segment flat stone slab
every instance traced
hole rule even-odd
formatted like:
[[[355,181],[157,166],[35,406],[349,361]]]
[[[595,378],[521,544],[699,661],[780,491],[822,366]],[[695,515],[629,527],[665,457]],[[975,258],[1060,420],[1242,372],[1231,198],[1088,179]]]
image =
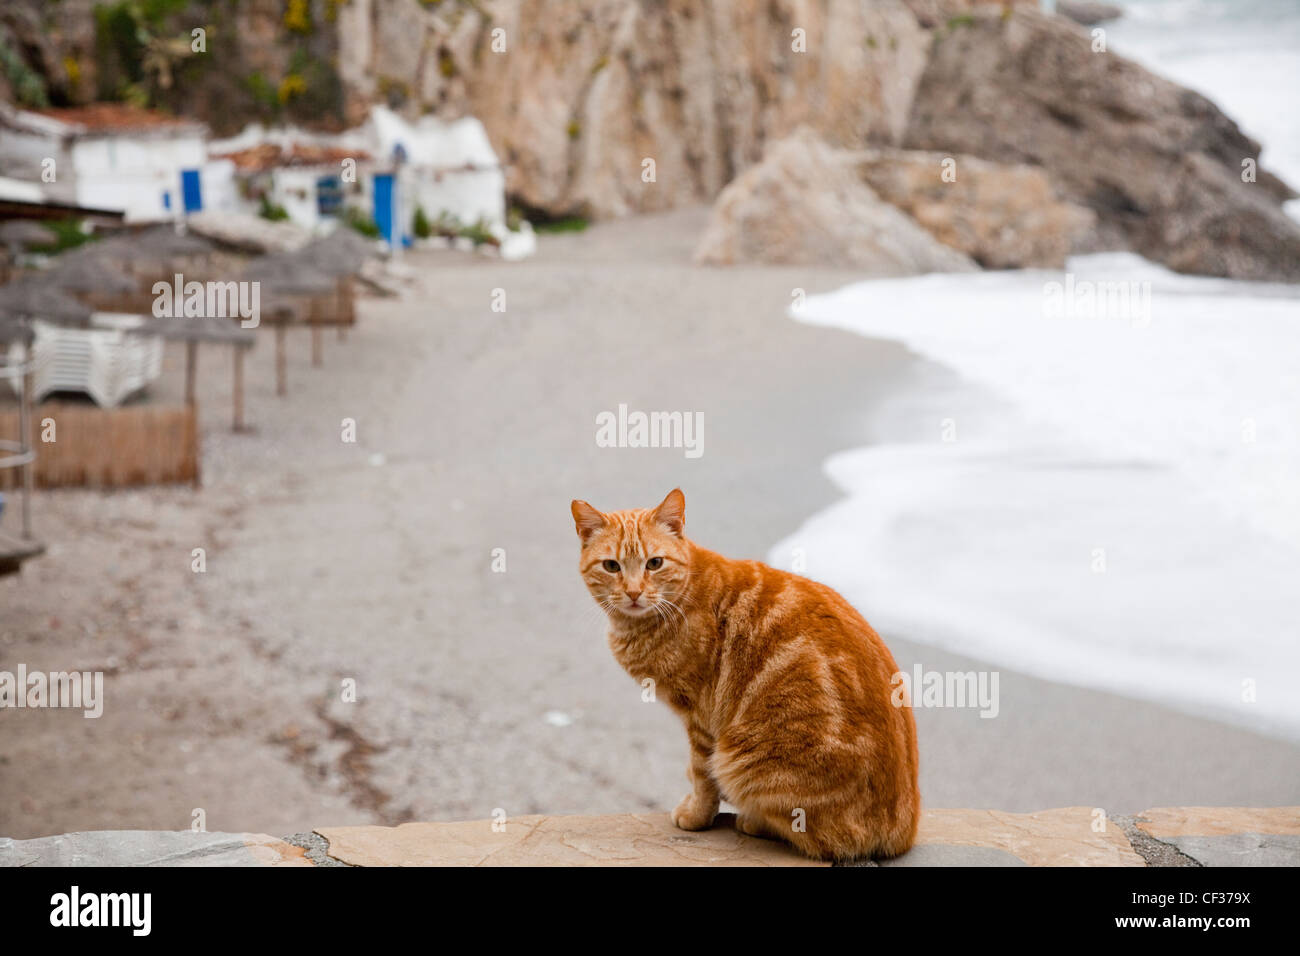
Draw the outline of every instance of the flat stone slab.
[[[1145,811],[1137,817],[1137,827],[1151,836],[1174,847],[1204,866],[1300,866],[1300,807],[1243,808],[1186,807],[1182,808],[1157,808]]]
[[[1205,867],[1235,866],[1278,867],[1300,867],[1300,836],[1249,833],[1218,836],[1180,836],[1163,838],[1163,842],[1170,844]]]
[[[236,867],[257,866],[310,866],[303,849],[264,834],[198,833],[191,831],[88,831],[24,840],[0,838],[0,867],[109,866],[175,867],[192,866]]]
[[[1134,851],[1119,825],[1108,824],[1098,833],[1093,807],[1070,807],[1020,814],[993,810],[937,809],[923,811],[916,845],[911,852],[887,863],[894,866],[964,865],[957,847],[976,847],[1004,853],[1027,866],[1146,866],[1145,861]],[[947,854],[935,852],[939,846],[951,848]]]
[[[330,842],[329,855],[352,865],[369,866],[828,866],[808,859],[783,843],[745,836],[732,828],[729,814],[722,814],[712,830],[689,832],[674,827],[666,813],[595,816],[526,816],[509,819],[495,831],[491,820],[450,823],[410,823],[391,828],[366,826],[317,829],[317,833]]]
[[[734,830],[734,814],[722,814],[709,831],[689,832],[674,828],[666,813],[593,816],[528,816],[505,820],[325,828],[283,839],[255,833],[195,833],[191,831],[92,831],[23,840],[0,838],[0,866],[301,866],[346,864],[368,866],[827,866],[806,858],[782,842],[749,837]],[[1106,819],[1089,807],[1069,807],[1022,814],[991,810],[925,809],[914,849],[900,858],[877,863],[883,866],[1145,866],[1147,861],[1130,844],[1124,828],[1151,862],[1202,865],[1300,866],[1300,808],[1155,808],[1133,818]]]
[[[712,830],[687,833],[673,826],[666,813],[604,816],[530,816],[511,819],[495,831],[491,820],[456,823],[411,823],[392,828],[363,826],[316,829],[329,843],[329,856],[357,866],[815,866],[828,864],[810,860],[783,843],[749,837],[733,830],[733,814],[722,814]],[[1108,826],[1104,832],[1093,831],[1093,809],[1079,807],[1023,814],[978,810],[925,810],[916,848],[898,859],[881,862],[893,866],[985,865],[990,866],[1145,866],[1118,826]]]
[[[877,861],[876,865],[883,867],[949,867],[953,866],[996,867],[1023,867],[1028,865],[1024,860],[1004,850],[993,847],[939,843],[919,843],[901,857]]]
[[[1300,807],[1243,808],[1225,807],[1177,807],[1148,809],[1137,816],[1137,827],[1160,840],[1172,836],[1209,836],[1252,833],[1300,836]]]

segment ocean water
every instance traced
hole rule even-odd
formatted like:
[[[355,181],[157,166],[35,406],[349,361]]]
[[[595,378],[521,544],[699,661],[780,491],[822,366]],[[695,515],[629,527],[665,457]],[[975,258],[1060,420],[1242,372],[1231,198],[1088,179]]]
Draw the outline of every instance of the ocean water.
[[[872,445],[834,455],[824,468],[845,496],[771,549],[769,562],[788,569],[797,553],[808,574],[842,591],[881,630],[1041,677],[1148,699],[1290,739],[1300,739],[1300,288],[1177,275],[1131,254],[1071,258],[1064,272],[1026,271],[868,281],[810,299],[792,318],[898,342],[949,371],[953,385],[913,389],[881,410]],[[1128,3],[1129,17],[1108,29],[1111,47],[1209,95],[1266,145],[1266,163],[1300,184],[1300,117],[1280,103],[1299,89],[1300,3],[1154,0]]]

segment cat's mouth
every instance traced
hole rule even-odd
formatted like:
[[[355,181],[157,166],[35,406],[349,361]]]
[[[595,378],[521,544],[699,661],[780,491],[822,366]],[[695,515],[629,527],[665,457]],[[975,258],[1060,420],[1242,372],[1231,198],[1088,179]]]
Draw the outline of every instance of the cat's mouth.
[[[647,603],[641,603],[633,601],[625,601],[617,608],[623,613],[632,616],[639,616],[651,610],[651,605]]]

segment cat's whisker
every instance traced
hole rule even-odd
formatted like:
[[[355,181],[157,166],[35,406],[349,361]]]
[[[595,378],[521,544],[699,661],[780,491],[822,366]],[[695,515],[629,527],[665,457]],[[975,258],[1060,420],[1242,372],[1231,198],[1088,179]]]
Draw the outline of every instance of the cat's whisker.
[[[611,598],[597,599],[594,603],[585,605],[577,614],[577,622],[579,626],[584,626],[593,621],[607,623],[608,614],[614,607],[615,602]]]
[[[674,602],[669,599],[661,597],[658,603],[667,607],[673,611],[679,616],[682,623],[685,624],[687,620],[684,610]]]

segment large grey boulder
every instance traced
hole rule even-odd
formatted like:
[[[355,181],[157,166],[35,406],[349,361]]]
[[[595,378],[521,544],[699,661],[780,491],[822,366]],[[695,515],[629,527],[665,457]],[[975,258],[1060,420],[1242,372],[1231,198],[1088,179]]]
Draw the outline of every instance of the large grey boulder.
[[[1245,173],[1258,162],[1260,146],[1208,100],[1110,52],[1095,51],[1089,32],[1067,20],[1017,6],[1008,15],[996,10],[977,11],[957,24],[936,31],[933,49],[914,98],[904,145],[910,148],[962,152],[1001,163],[1027,163],[1043,167],[1066,198],[1093,209],[1102,225],[1123,245],[1180,271],[1256,280],[1300,281],[1300,228],[1281,211],[1280,203],[1295,194],[1281,181],[1259,169],[1254,177]]]
[[[985,268],[1061,268],[1077,241],[1089,235],[1096,216],[1087,208],[1058,199],[1053,183],[1042,168],[1021,164],[1000,164],[963,155],[951,156],[936,152],[882,149],[862,152],[856,166],[864,179],[881,198],[902,210],[939,241],[962,252]]]
[[[806,127],[770,147],[760,163],[741,174],[720,194],[695,254],[696,262],[718,265],[759,262],[764,263],[857,268],[874,275],[907,275],[931,272],[968,272],[978,268],[968,257],[936,240],[907,215],[879,198],[856,172],[854,154],[830,148]]]

